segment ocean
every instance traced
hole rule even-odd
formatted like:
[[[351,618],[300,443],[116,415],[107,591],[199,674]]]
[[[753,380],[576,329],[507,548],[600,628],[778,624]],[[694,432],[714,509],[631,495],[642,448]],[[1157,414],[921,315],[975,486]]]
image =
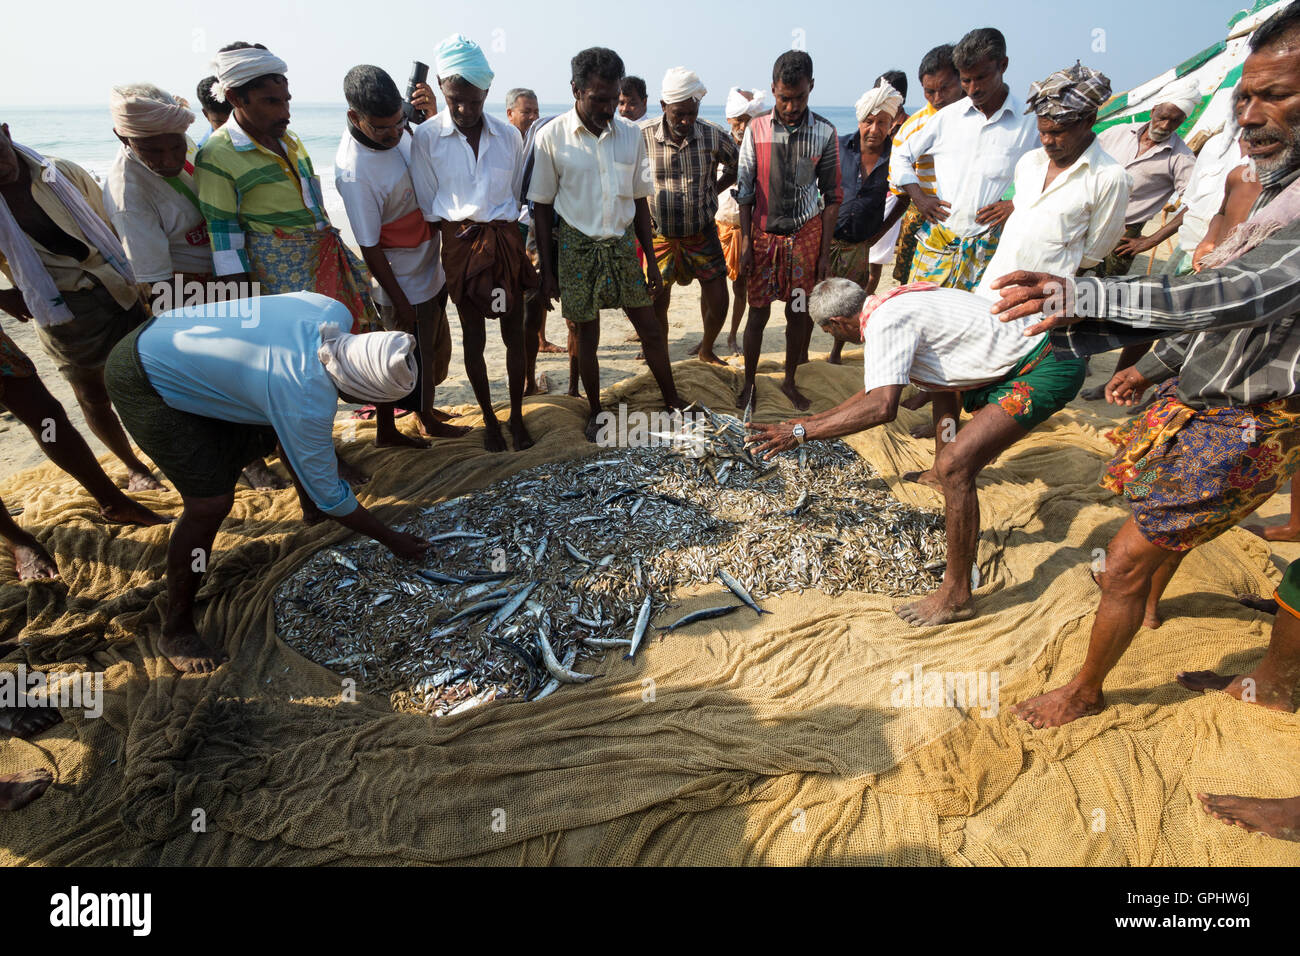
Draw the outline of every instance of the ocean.
[[[47,108],[5,108],[0,116],[7,124],[15,140],[40,152],[77,163],[102,181],[120,146],[113,134],[108,107],[52,107]],[[342,104],[303,104],[293,103],[290,127],[304,142],[320,178],[328,214],[347,242],[353,242],[342,203],[334,184],[333,162],[345,125],[346,107]],[[813,109],[843,132],[856,128],[854,107],[820,107],[813,103]],[[722,102],[705,103],[701,110],[702,118],[726,127]],[[545,117],[567,111],[573,104],[542,104],[540,112]],[[200,114],[189,133],[196,140],[202,136],[206,122]],[[488,107],[488,113],[505,118],[504,107]]]

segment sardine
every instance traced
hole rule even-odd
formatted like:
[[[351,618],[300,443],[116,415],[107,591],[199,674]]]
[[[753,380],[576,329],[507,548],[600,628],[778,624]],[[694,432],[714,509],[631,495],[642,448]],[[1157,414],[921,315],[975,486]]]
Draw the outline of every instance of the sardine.
[[[427,539],[429,542],[436,543],[444,541],[461,539],[468,540],[475,540],[479,541],[486,540],[488,536],[480,533],[463,531],[451,531],[435,535]]]
[[[415,572],[417,576],[431,583],[441,585],[457,585],[465,583],[465,579],[457,576],[427,569],[420,569]]]
[[[733,577],[724,570],[719,568],[718,574],[725,586],[747,606],[753,609],[759,617],[764,613],[772,613],[761,608],[747,590]]]
[[[669,626],[658,628],[662,632],[666,633],[702,620],[712,619],[728,615],[746,606],[742,604],[737,604],[704,609],[687,614]]]
[[[564,682],[553,676],[532,699],[533,701],[542,699],[552,694],[562,686]],[[571,648],[561,663],[561,668],[568,672],[576,660],[577,652],[577,648]]]
[[[540,630],[537,635],[538,643],[546,668],[556,680],[566,683],[585,683],[598,675],[576,672],[560,663],[544,631]]]
[[[485,633],[490,634],[521,607],[538,584],[532,581],[512,597],[499,609],[487,626]]]
[[[450,623],[468,617],[486,613],[500,609],[507,602],[507,597],[478,602],[459,611],[451,617],[447,619],[445,623]]]
[[[643,640],[648,626],[652,604],[652,594],[647,594],[638,615],[629,651],[623,659],[633,659]]]
[[[571,557],[580,562],[590,566],[593,562],[569,542],[565,539],[564,546]]]

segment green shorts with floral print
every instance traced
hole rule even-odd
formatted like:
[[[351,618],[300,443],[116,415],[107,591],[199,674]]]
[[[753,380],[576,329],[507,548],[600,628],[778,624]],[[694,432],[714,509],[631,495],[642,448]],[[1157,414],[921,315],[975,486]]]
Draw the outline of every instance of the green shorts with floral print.
[[[600,309],[625,309],[651,305],[651,301],[636,254],[636,241],[630,224],[622,236],[605,239],[593,239],[561,220],[557,229],[558,251],[558,276],[562,313],[565,319],[579,323],[598,319]]]
[[[1042,342],[1002,380],[979,388],[963,392],[963,407],[968,412],[974,412],[987,405],[996,404],[1026,430],[1030,430],[1072,401],[1081,389],[1087,373],[1085,360],[1059,357],[1052,350],[1050,336],[1044,335]]]

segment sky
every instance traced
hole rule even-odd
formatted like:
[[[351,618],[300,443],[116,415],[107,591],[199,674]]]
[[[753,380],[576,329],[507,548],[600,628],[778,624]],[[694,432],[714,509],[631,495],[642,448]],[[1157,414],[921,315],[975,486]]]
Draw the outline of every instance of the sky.
[[[106,103],[111,85],[146,80],[190,99],[219,47],[236,40],[263,43],[288,63],[291,94],[302,103],[340,103],[342,78],[350,66],[369,62],[387,69],[403,90],[413,59],[432,64],[437,42],[455,31],[482,44],[496,73],[492,94],[502,98],[511,86],[534,87],[544,104],[569,101],[568,60],[579,48],[610,45],[623,57],[628,73],[645,77],[654,101],[665,69],[680,65],[696,70],[719,103],[730,86],[767,87],[774,58],[793,45],[813,55],[816,85],[811,104],[851,105],[885,69],[903,69],[912,85],[907,100],[914,107],[922,102],[915,69],[925,51],[977,27],[996,26],[1008,39],[1010,88],[1023,99],[1029,83],[1078,60],[1109,75],[1115,93],[1139,84],[1226,36],[1228,18],[1250,3],[1238,0],[1099,0],[1086,4],[1044,0],[881,2],[877,0],[664,0],[616,3],[579,0],[479,0],[451,3],[440,0],[127,0],[109,5],[99,0],[61,0],[57,3],[11,3],[5,11],[6,52],[0,60],[0,106],[94,105]]]

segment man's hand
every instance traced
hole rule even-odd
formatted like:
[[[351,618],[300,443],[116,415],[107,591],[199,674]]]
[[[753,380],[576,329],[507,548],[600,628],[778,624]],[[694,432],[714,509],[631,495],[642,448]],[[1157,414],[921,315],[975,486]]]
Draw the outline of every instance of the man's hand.
[[[1143,394],[1153,384],[1136,371],[1136,367],[1130,367],[1117,372],[1106,384],[1104,388],[1106,400],[1112,404],[1131,406],[1141,403]]]
[[[426,82],[416,83],[415,91],[411,98],[411,105],[416,109],[425,112],[431,118],[437,114],[437,101],[433,90]]]
[[[416,334],[417,313],[414,307],[408,301],[401,305],[394,304],[394,321],[395,331],[405,332],[413,335]]]
[[[946,220],[950,216],[951,203],[923,193],[919,198],[914,199],[920,214],[927,222],[940,223]]]
[[[1192,270],[1198,273],[1201,269],[1201,261],[1216,248],[1216,244],[1210,237],[1206,237],[1197,245],[1192,258]]]
[[[552,311],[554,303],[560,300],[560,292],[557,279],[547,268],[543,273],[541,280],[540,294],[543,299],[545,311]]]
[[[423,538],[404,532],[393,530],[383,543],[388,547],[393,554],[400,558],[408,560],[415,560],[423,557],[432,546],[431,542]]]
[[[27,321],[33,317],[27,306],[20,290],[12,289],[0,290],[0,308],[7,313],[20,321]]]
[[[1130,257],[1135,256],[1152,248],[1154,244],[1145,237],[1139,236],[1122,238],[1113,250],[1114,255],[1122,257]]]
[[[772,424],[762,424],[750,423],[747,427],[750,433],[745,442],[747,447],[754,447],[756,455],[768,460],[781,452],[791,450],[797,447],[799,443],[792,433],[794,425],[804,423],[803,418]]]
[[[648,294],[653,298],[657,297],[662,290],[663,285],[660,271],[652,253],[647,256],[646,278],[645,277]]]
[[[992,203],[981,208],[977,211],[975,220],[978,224],[989,225],[996,227],[1006,222],[1014,210],[1014,204],[1009,199]]]
[[[739,272],[741,276],[748,276],[752,270],[753,259],[752,246],[749,237],[742,235],[739,268]]]
[[[816,272],[816,281],[820,282],[828,277],[830,268],[829,248],[818,257]]]
[[[1065,279],[1050,274],[1020,270],[1000,277],[991,284],[991,288],[1001,292],[1001,298],[990,309],[1003,323],[1043,313],[1043,320],[1024,330],[1027,337],[1079,320],[1069,315],[1073,304],[1067,301],[1068,286]]]

